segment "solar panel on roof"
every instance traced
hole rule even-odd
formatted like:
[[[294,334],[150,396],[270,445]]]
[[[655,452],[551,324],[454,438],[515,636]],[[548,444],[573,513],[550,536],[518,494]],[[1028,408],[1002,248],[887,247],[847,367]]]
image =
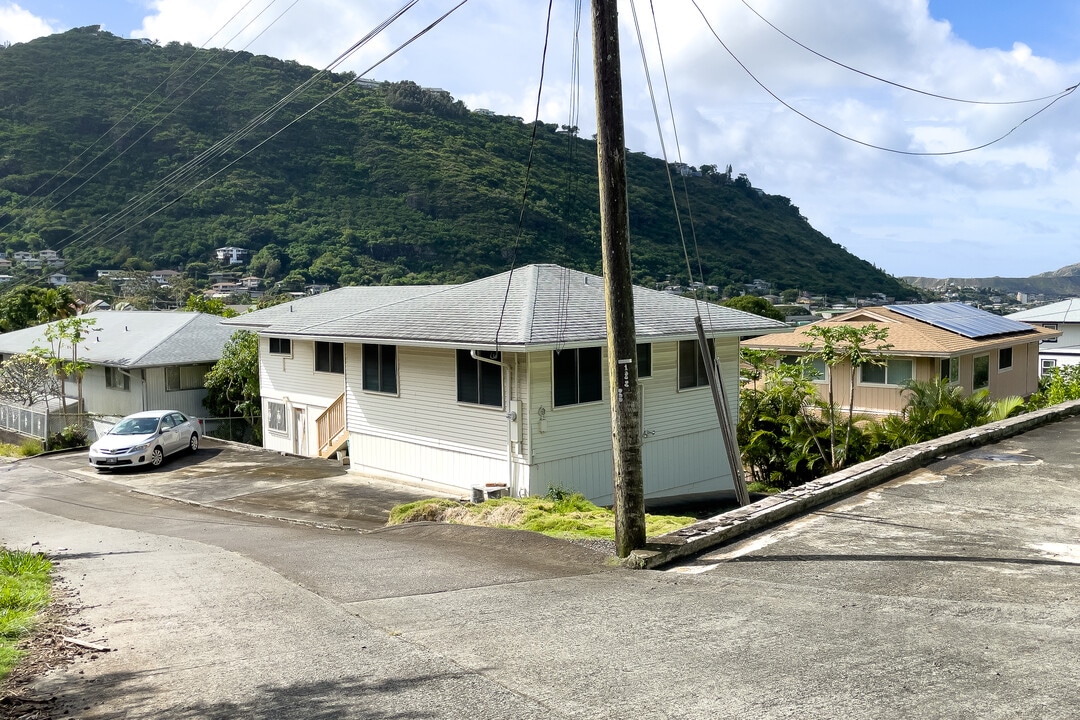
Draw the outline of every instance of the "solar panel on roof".
[[[1032,327],[1028,324],[986,312],[962,303],[955,302],[909,305],[892,305],[884,306],[888,309],[911,318],[924,322],[971,339],[978,339],[996,335],[1032,331]]]

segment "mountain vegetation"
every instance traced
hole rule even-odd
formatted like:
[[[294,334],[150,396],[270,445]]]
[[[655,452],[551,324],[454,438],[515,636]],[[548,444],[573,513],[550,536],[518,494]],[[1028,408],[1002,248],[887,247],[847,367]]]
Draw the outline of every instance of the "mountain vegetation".
[[[595,145],[572,128],[471,111],[445,91],[421,88],[411,82],[372,83],[263,56],[120,38],[93,26],[0,49],[0,251],[52,249],[61,252],[70,280],[95,280],[100,269],[183,271],[192,287],[205,286],[209,273],[221,269],[214,258],[215,247],[238,246],[250,251],[243,272],[292,288],[308,283],[351,284],[462,282],[502,271],[514,263],[552,262],[597,273],[601,269]],[[688,286],[693,279],[723,288],[765,279],[776,290],[799,289],[816,294],[915,296],[913,291],[814,230],[788,198],[761,192],[746,178],[705,165],[699,176],[675,176],[693,214],[693,235],[684,215],[686,237],[696,239],[703,277],[688,278],[664,162],[635,151],[628,158],[632,248],[636,283]]]

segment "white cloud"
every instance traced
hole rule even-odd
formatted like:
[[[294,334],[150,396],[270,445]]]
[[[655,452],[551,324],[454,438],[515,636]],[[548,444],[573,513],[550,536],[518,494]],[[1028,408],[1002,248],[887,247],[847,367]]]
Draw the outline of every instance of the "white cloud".
[[[57,32],[57,28],[47,20],[37,16],[15,3],[1,3],[0,8],[0,43],[16,43],[25,42],[35,38]]]
[[[720,46],[691,2],[654,3],[684,159],[693,164],[731,165],[767,191],[789,196],[816,227],[858,255],[896,274],[943,275],[1032,274],[1080,261],[1075,229],[1080,223],[1080,132],[1073,119],[1080,92],[1025,123],[1003,142],[975,153],[940,157],[912,157],[869,149],[835,136],[782,107],[759,87]],[[1002,101],[1052,94],[1080,80],[1080,52],[1068,63],[1038,56],[1021,37],[1007,50],[975,47],[928,13],[928,0],[747,0],[761,15],[808,46],[839,61],[893,81],[954,97]],[[722,39],[749,69],[777,95],[818,122],[866,142],[902,150],[942,152],[980,145],[1007,132],[1040,106],[1036,105],[983,106],[927,98],[860,76],[810,54],[779,35],[741,3],[697,1]],[[380,79],[406,79],[446,89],[469,105],[530,119],[535,111],[547,4],[517,0],[472,0],[440,26],[368,75]],[[322,67],[401,5],[400,0],[300,0],[277,24],[265,29],[293,0],[276,0],[257,21],[252,16],[270,0],[255,1],[208,44],[238,48]],[[557,3],[546,59],[541,115],[546,122],[566,123],[574,92],[578,93],[582,137],[594,133],[590,32],[587,2],[580,30],[580,90],[571,87],[572,3]],[[202,45],[245,4],[243,0],[153,0],[134,36]],[[628,2],[620,3],[628,146],[658,156],[660,151]],[[419,5],[341,68],[359,73],[455,4],[455,0],[430,0]],[[20,39],[50,31],[53,26],[13,5],[0,5],[0,40],[23,22]],[[670,127],[648,2],[636,1],[665,128]],[[667,148],[672,161],[679,155],[668,130]]]

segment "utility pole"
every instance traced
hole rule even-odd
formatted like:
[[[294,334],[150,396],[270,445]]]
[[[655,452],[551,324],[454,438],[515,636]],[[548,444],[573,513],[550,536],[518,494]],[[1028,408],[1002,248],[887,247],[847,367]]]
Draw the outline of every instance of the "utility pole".
[[[623,107],[616,0],[591,0],[592,15],[595,89],[597,113],[597,144],[599,175],[601,231],[606,308],[609,388],[611,407],[616,552],[620,558],[645,545],[644,486],[642,460],[642,441],[632,280],[629,246],[629,227]]]

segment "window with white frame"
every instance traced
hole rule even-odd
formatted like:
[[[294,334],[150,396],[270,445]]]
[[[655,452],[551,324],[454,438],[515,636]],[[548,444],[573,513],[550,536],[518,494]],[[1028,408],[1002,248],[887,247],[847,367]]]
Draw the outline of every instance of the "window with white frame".
[[[1041,375],[1045,375],[1057,367],[1057,359],[1041,359]]]
[[[1013,348],[1001,348],[998,353],[998,368],[999,372],[1010,370],[1013,364]]]
[[[290,338],[271,337],[269,339],[269,353],[272,355],[276,355],[291,356],[292,352],[291,347],[291,342]]]
[[[913,359],[897,359],[893,358],[881,365],[873,364],[867,364],[860,366],[860,383],[869,384],[901,386],[913,378]]]
[[[364,390],[392,394],[397,394],[396,355],[396,345],[362,344],[362,385]]]
[[[126,391],[130,391],[130,374],[123,372],[120,368],[105,366],[105,384],[106,388],[116,389]]]
[[[209,366],[203,365],[193,366],[171,366],[165,368],[166,391],[175,391],[200,389],[205,387],[205,375],[209,370]]]
[[[957,383],[959,380],[959,358],[942,358],[940,365],[940,378],[946,380],[950,383]]]
[[[287,432],[286,408],[285,403],[267,400],[266,407],[267,426],[269,430],[276,432],[283,433]]]
[[[680,390],[704,386],[708,386],[708,376],[706,366],[697,340],[679,341],[678,352],[678,389]],[[707,344],[711,358],[715,358],[715,349],[712,339],[708,339]]]
[[[652,347],[651,343],[637,343],[638,379],[651,377],[652,373]]]
[[[1040,325],[1045,328],[1053,330],[1058,330],[1059,328],[1058,323],[1041,323]],[[1057,343],[1058,339],[1056,336],[1051,338],[1046,338],[1041,340],[1042,343]]]
[[[989,355],[982,355],[973,358],[973,374],[972,389],[977,390],[988,387],[989,383]]]
[[[806,374],[812,382],[819,383],[828,383],[827,366],[821,358],[809,359],[804,356],[792,355],[785,355],[781,357],[781,363],[787,365],[803,365],[805,369]]]
[[[553,402],[556,407],[600,401],[602,396],[601,348],[597,347],[567,349],[553,352]]]
[[[502,407],[502,366],[474,358],[470,350],[458,349],[456,353],[457,381],[457,398],[458,402],[496,407]],[[497,362],[501,362],[501,353],[490,351],[476,351],[480,357]]]
[[[315,371],[327,373],[344,374],[344,347],[343,343],[315,341]]]

